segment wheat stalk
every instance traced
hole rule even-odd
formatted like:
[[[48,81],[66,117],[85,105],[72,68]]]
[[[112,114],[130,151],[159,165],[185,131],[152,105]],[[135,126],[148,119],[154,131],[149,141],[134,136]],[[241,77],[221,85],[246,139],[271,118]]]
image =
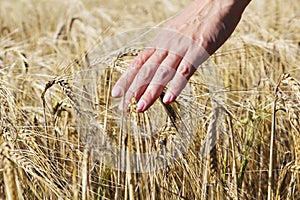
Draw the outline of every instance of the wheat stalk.
[[[300,99],[300,83],[294,78],[289,74],[284,74],[282,75],[282,79],[281,81],[282,85],[288,85],[291,90],[296,97],[296,100],[293,100],[292,95],[291,93],[286,94],[286,96],[281,96],[282,101],[281,102],[281,106],[284,107],[288,115],[289,120],[292,127],[292,135],[294,139],[295,157],[295,164],[294,166],[290,166],[289,169],[297,169],[300,164],[300,124],[299,120],[300,114],[299,108],[300,104],[299,105]],[[286,91],[281,91],[282,94]]]
[[[8,159],[8,158],[5,157],[1,159],[3,161],[4,171],[3,173],[4,177],[4,182],[6,194],[6,198],[10,200],[18,199],[18,189],[16,183],[16,179],[14,170],[14,166],[13,162]]]
[[[82,198],[117,199],[201,199],[202,178],[205,173],[201,156],[201,145],[209,123],[213,123],[213,116],[208,116],[212,106],[209,100],[210,94],[223,92],[210,90],[209,86],[213,87],[219,84],[228,88],[226,103],[233,114],[229,124],[231,144],[218,140],[217,151],[209,152],[213,163],[224,161],[221,169],[207,161],[207,192],[204,196],[210,199],[224,199],[216,192],[215,181],[222,181],[225,192],[223,198],[242,199],[265,198],[267,193],[264,167],[268,164],[269,138],[271,131],[271,107],[274,100],[272,83],[283,71],[289,71],[296,75],[287,75],[281,83],[279,92],[283,95],[276,105],[276,110],[286,110],[286,118],[276,112],[276,152],[273,165],[274,187],[280,199],[296,199],[299,195],[299,180],[295,179],[299,170],[299,108],[299,90],[299,47],[297,35],[300,27],[296,16],[300,5],[290,0],[281,5],[278,0],[274,2],[252,2],[252,8],[245,12],[241,23],[234,34],[211,59],[217,68],[221,70],[220,76],[202,74],[200,70],[192,78],[196,89],[188,94],[184,91],[177,99],[180,105],[174,104],[169,107],[158,103],[142,114],[131,116],[117,112],[115,101],[111,99],[109,86],[113,85],[120,74],[124,72],[130,62],[139,52],[138,48],[124,46],[133,42],[147,43],[153,38],[135,35],[137,38],[127,38],[132,33],[136,33],[133,27],[152,27],[187,5],[185,0],[175,0],[173,4],[166,0],[159,3],[150,1],[145,4],[135,0],[125,5],[117,1],[104,0],[100,1],[36,1],[25,0],[21,1],[2,1],[0,9],[0,154],[2,167],[0,177],[0,198],[9,198],[14,191],[7,189],[15,180],[19,199],[78,199]],[[166,160],[166,155],[175,162],[164,169],[141,175],[131,174],[132,179],[127,178],[125,173],[109,168],[104,162],[104,158],[92,159],[92,151],[99,146],[92,144],[90,159],[82,159],[86,154],[85,140],[86,132],[78,127],[89,126],[90,120],[96,120],[100,128],[92,132],[97,140],[101,140],[97,133],[105,135],[118,147],[118,138],[125,147],[124,140],[129,131],[152,133],[151,138],[131,137],[130,147],[133,152],[157,151],[154,146],[155,142],[166,150],[181,149],[177,142],[186,136],[186,130],[193,130],[196,136],[179,160],[166,154],[160,156]],[[261,148],[257,146],[256,139],[249,153],[247,168],[243,168],[244,176],[241,190],[237,190],[237,174],[234,168],[242,168],[242,161],[245,132],[250,125],[257,126],[254,130],[261,133]],[[240,124],[249,109],[245,104],[246,98],[255,108],[249,112],[262,111],[262,123]],[[82,74],[83,87],[76,87],[78,83],[77,74]],[[210,175],[211,172],[223,173],[222,177]],[[273,16],[265,13],[276,13],[276,19],[274,24]],[[279,163],[286,166],[281,169],[275,169]],[[188,128],[183,130],[180,124],[186,124]],[[256,8],[263,11],[255,14]],[[83,58],[76,59],[84,52]],[[214,78],[216,82],[206,82]],[[284,165],[293,157],[289,165]],[[101,51],[93,49],[96,45]],[[43,103],[39,101],[42,93]],[[257,96],[257,100],[253,101],[253,96]],[[260,95],[253,94],[256,90]],[[47,88],[44,83],[50,83]],[[123,125],[118,124],[123,119]],[[214,68],[206,67],[210,71]],[[8,178],[4,182],[4,175]],[[130,34],[124,33],[129,30]]]

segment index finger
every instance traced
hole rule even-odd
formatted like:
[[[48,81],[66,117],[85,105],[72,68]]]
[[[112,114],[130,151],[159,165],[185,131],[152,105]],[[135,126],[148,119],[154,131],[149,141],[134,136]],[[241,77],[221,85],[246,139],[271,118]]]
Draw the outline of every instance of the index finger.
[[[134,79],[136,75],[139,71],[141,67],[151,56],[154,52],[156,50],[152,48],[148,48],[139,53],[138,55],[132,62],[126,70],[121,76],[113,88],[111,93],[112,97],[117,98],[122,97],[127,91]]]

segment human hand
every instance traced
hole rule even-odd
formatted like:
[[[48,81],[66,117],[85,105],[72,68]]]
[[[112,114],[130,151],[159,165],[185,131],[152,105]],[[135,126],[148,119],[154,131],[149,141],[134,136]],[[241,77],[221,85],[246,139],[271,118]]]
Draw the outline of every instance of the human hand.
[[[167,104],[170,103],[176,99],[200,64],[202,63],[222,45],[232,33],[237,25],[245,8],[250,1],[248,0],[218,0],[214,1],[206,0],[197,0],[192,3],[179,15],[175,18],[162,30],[158,34],[149,46],[136,57],[114,86],[112,93],[113,97],[125,96],[125,107],[129,104],[131,98],[135,97],[137,101],[137,111],[142,112],[149,108],[160,95],[169,82],[168,88],[163,98],[163,102]]]

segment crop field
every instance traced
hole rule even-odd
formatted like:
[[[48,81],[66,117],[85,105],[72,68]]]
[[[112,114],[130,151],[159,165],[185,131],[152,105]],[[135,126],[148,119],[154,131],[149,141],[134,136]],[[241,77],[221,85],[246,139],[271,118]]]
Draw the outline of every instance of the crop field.
[[[159,99],[145,112],[137,114],[135,98],[131,101],[128,111],[117,109],[122,100],[111,98],[112,87],[131,61],[151,40],[159,28],[178,13],[191,1],[177,0],[144,1],[140,0],[38,0],[1,0],[0,5],[0,199],[130,199],[221,199],[300,199],[300,3],[292,0],[252,1],[247,8],[239,25],[228,41],[197,70],[176,102],[166,105]]]

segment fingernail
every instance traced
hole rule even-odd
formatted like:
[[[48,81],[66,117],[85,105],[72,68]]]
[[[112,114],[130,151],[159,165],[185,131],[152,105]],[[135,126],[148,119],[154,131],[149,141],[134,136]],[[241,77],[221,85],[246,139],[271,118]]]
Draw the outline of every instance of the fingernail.
[[[112,91],[112,93],[111,91],[112,97],[121,97],[122,95],[122,88],[118,86],[115,86]]]
[[[166,93],[163,98],[163,102],[166,104],[167,104],[173,101],[173,95],[169,93]]]
[[[137,111],[139,112],[143,112],[145,108],[146,103],[144,102],[146,101],[141,100],[137,103],[136,107],[137,105]]]

